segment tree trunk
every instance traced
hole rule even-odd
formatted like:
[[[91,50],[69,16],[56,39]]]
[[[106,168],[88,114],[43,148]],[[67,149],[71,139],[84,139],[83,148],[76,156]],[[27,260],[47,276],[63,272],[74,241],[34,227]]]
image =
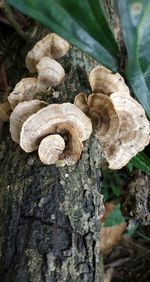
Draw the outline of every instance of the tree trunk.
[[[4,282],[45,282],[102,282],[102,268],[100,267],[99,238],[100,226],[99,219],[103,209],[102,196],[100,193],[100,168],[101,159],[100,148],[94,135],[85,144],[84,151],[80,160],[77,164],[71,167],[64,167],[58,168],[53,165],[47,166],[41,163],[37,156],[37,152],[30,154],[23,152],[21,148],[11,140],[7,127],[0,146],[1,151],[0,156],[1,161],[0,170],[0,217],[1,233],[0,242],[1,268],[0,280]],[[66,73],[65,81],[54,92],[43,98],[51,103],[58,103],[68,101],[73,102],[74,96],[82,91],[88,93],[90,89],[88,84],[87,73],[96,64],[93,60],[75,48],[72,48],[68,55],[60,61],[65,69]]]

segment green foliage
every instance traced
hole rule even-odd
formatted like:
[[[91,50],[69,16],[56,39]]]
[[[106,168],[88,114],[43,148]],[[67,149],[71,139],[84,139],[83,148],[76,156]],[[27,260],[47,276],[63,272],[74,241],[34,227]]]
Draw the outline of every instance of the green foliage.
[[[123,179],[126,176],[123,173],[115,171],[108,169],[101,169],[101,171],[103,179],[101,189],[102,187],[102,194],[103,192],[105,202],[107,202],[111,200],[115,200],[119,198],[120,194],[120,187],[122,183]]]
[[[132,170],[133,167],[135,167],[141,170],[146,173],[146,174],[150,176],[150,159],[142,152],[138,153],[134,158],[130,159],[132,160],[128,163],[127,167]]]
[[[128,56],[128,62],[125,74],[128,80],[128,81],[132,88],[135,95],[143,106],[149,118],[150,118],[150,46],[150,1],[146,0],[140,1],[142,0],[129,0],[123,1],[117,0],[117,5],[121,23],[125,45],[126,45]]]
[[[101,2],[101,0],[61,0],[43,0],[45,1],[37,0],[7,0],[9,3],[24,13],[39,21],[47,26],[53,31],[59,34],[70,42],[78,47],[82,50],[86,52],[100,62],[111,69],[115,71],[118,69],[118,47],[104,14]]]
[[[118,204],[112,211],[109,215],[105,221],[104,226],[105,227],[109,227],[120,224],[125,222],[125,218],[122,216],[120,208],[120,204]]]

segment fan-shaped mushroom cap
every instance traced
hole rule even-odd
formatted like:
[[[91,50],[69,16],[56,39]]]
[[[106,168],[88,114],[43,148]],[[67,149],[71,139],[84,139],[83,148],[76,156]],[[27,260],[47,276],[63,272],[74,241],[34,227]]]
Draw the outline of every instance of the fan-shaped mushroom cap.
[[[87,99],[84,93],[81,93],[75,97],[75,105],[78,105],[83,111],[86,114],[91,118],[93,125],[96,129],[96,135],[99,140],[101,143],[105,142],[109,142],[113,140],[118,133],[119,129],[120,123],[119,117],[113,104],[111,99],[107,96],[101,93],[96,93],[90,94]]]
[[[36,66],[38,71],[38,79],[39,83],[44,85],[47,87],[53,86],[57,86],[63,79],[65,75],[64,69],[63,68],[59,63],[52,59],[48,57],[43,57]]]
[[[98,66],[91,70],[89,77],[89,81],[92,89],[92,92],[97,93],[103,93],[107,95],[109,95],[113,93],[114,92],[120,92],[128,96],[130,95],[130,93],[129,89],[125,83],[125,82],[122,76],[118,73],[114,73],[108,69],[103,66]]]
[[[145,112],[141,105],[137,101],[131,97],[123,96],[118,93],[114,93],[109,97],[111,98],[120,118],[121,122],[119,134],[116,138],[115,142],[111,145],[104,149],[104,153],[107,160],[111,169],[119,169],[126,165],[130,159],[145,148],[149,143],[149,135],[150,133],[149,122],[146,117]]]
[[[39,84],[36,78],[25,78],[20,80],[16,85],[14,89],[10,94],[8,97],[8,101],[9,101],[13,109],[14,108],[15,108],[18,103],[25,101],[29,101],[33,99],[34,95],[40,92],[41,92],[45,91],[46,87],[43,85]]]
[[[38,149],[38,153],[39,157],[42,162],[43,163],[48,165],[51,164],[56,164],[59,159],[60,154],[62,154],[62,153],[65,148],[65,144],[64,140],[60,135],[56,134],[54,135],[50,135],[42,139],[41,143],[40,144]]]
[[[69,166],[74,165],[78,160],[79,159],[82,152],[83,146],[78,134],[74,128],[70,125],[66,123],[59,126],[58,125],[57,131],[60,135],[56,134],[54,135],[50,135],[42,139],[41,143],[40,143],[38,151],[40,159],[44,164],[52,164],[56,163],[59,167],[60,164],[61,166],[66,164]]]
[[[43,101],[37,100],[32,100],[28,102],[26,101],[25,101],[18,104],[13,111],[10,117],[10,130],[11,136],[14,141],[19,144],[20,138],[20,134],[22,126],[25,120],[30,116],[35,113],[42,108],[48,105],[47,104],[47,103]]]
[[[5,122],[9,121],[10,113],[11,115],[12,110],[11,106],[9,102],[5,102],[5,103],[0,104],[0,120]]]
[[[31,73],[37,72],[36,67],[36,66],[38,62],[41,58],[46,56],[55,59],[62,57],[68,52],[69,48],[69,43],[55,33],[50,33],[52,34],[49,34],[41,40],[37,42],[31,51],[29,52],[28,53],[26,57],[26,65],[28,69]]]
[[[92,130],[91,120],[81,111],[74,105],[69,103],[65,103],[63,104],[53,104],[46,107],[42,109],[28,118],[24,123],[22,127],[20,138],[20,145],[25,152],[31,152],[37,149],[40,142],[44,137],[50,134],[54,134],[59,126],[66,123],[70,125],[74,129],[75,129],[78,134],[81,141],[87,140],[91,134]]]

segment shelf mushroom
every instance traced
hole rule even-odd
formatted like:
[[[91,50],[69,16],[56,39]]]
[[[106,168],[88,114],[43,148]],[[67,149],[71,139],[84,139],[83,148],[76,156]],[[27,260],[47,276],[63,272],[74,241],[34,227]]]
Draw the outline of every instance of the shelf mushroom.
[[[46,102],[35,99],[35,100],[20,102],[15,108],[10,116],[10,131],[12,140],[19,144],[20,140],[20,134],[22,126],[26,119],[34,113],[35,113],[39,110],[48,105]]]
[[[145,148],[149,143],[150,131],[149,122],[146,117],[145,112],[142,106],[134,99],[130,96],[119,92],[114,92],[109,97],[104,94],[96,93],[92,94],[87,97],[84,93],[81,93],[75,97],[75,105],[79,107],[91,120],[96,131],[96,135],[103,149],[104,154],[109,164],[109,168],[114,169],[120,169],[128,163],[130,159]]]
[[[84,93],[79,93],[75,98],[74,104],[77,106],[91,119],[93,126],[96,130],[96,135],[100,142],[100,143],[104,145],[104,143],[113,141],[115,137],[118,133],[120,125],[120,120],[112,101],[108,96],[101,93],[95,93],[91,94],[87,97]]]
[[[110,70],[101,65],[100,66],[96,66],[90,73],[89,77],[89,81],[92,89],[92,92],[97,93],[103,93],[110,96],[113,92],[118,92],[123,93],[123,95],[129,96],[130,94],[129,88],[128,87],[125,83],[124,78],[118,73],[114,73]]]
[[[38,152],[40,160],[45,164],[53,164],[57,163],[59,165],[64,165],[65,164],[69,166],[74,165],[80,157],[81,154],[83,149],[83,145],[81,140],[77,132],[72,126],[72,125],[66,123],[57,127],[57,134],[48,136],[43,139],[42,140],[39,146]]]
[[[22,79],[18,82],[13,90],[8,97],[8,100],[11,105],[13,109],[18,105],[18,103],[25,101],[29,101],[32,100],[37,93],[43,92],[47,89],[46,88],[43,84],[39,84],[37,79],[36,78],[32,78],[28,77],[30,78],[24,78]]]
[[[149,122],[146,117],[145,112],[143,108],[136,100],[131,97],[123,96],[116,92],[110,95],[110,97],[119,116],[121,122],[120,125],[119,133],[115,140],[113,144],[107,143],[107,147],[104,150],[104,154],[109,164],[109,168],[114,169],[120,169],[128,163],[131,158],[135,156],[138,152],[142,151],[149,143],[150,131]]]
[[[92,125],[90,119],[79,109],[74,105],[70,103],[58,104],[53,104],[45,106],[44,102],[36,100],[20,103],[15,109],[11,116],[10,121],[10,128],[12,137],[15,142],[19,142],[22,149],[26,152],[32,152],[38,149],[38,153],[41,160],[44,164],[52,164],[57,163],[57,165],[63,165],[67,164],[69,166],[74,165],[79,159],[81,155],[83,148],[82,142],[88,139],[92,132]],[[38,111],[38,107],[43,108]],[[33,112],[31,111],[33,106]],[[27,113],[25,116],[25,111]],[[18,128],[18,132],[16,132]]]
[[[28,69],[31,73],[35,73],[37,72],[37,68],[36,67],[41,58],[45,57],[49,57],[53,59],[57,59],[62,57],[68,52],[70,47],[68,42],[56,34],[55,33],[51,33],[51,34],[46,35],[43,39],[37,42],[32,49],[32,50],[29,51],[26,57],[26,65]]]
[[[44,87],[49,88],[52,86],[56,86],[61,83],[65,75],[65,72],[63,68],[59,63],[52,59],[48,57],[44,57],[40,59],[40,60],[36,66],[36,67],[38,71],[38,83]]]
[[[33,99],[36,94],[42,92],[46,92],[52,87],[54,87],[61,83],[65,75],[65,72],[63,68],[59,63],[54,60],[63,56],[68,52],[69,48],[69,43],[55,33],[49,34],[41,40],[37,42],[31,51],[29,51],[26,57],[26,63],[27,67],[31,73],[39,73],[37,78],[30,77],[21,79],[16,85],[15,87],[8,97],[8,100],[14,109],[18,103],[25,101],[29,101]]]

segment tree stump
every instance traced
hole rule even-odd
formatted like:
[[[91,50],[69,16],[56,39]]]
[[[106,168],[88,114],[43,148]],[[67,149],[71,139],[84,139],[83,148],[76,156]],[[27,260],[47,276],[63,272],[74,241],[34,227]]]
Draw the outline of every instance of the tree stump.
[[[0,146],[0,157],[1,161],[0,168],[0,226],[1,231],[0,240],[0,253],[1,257],[0,280],[4,282],[45,282],[102,282],[102,269],[100,265],[99,237],[100,231],[100,216],[103,210],[103,200],[100,190],[100,164],[102,160],[101,153],[101,149],[94,135],[85,144],[83,153],[81,158],[77,164],[71,167],[57,167],[54,165],[47,166],[41,163],[36,152],[29,154],[25,153],[20,147],[11,140],[9,131],[7,125]],[[42,99],[51,103],[59,103],[68,101],[73,102],[74,96],[81,92],[90,92],[87,74],[95,65],[95,61],[84,54],[76,48],[71,48],[70,52],[64,58],[60,60],[66,72],[65,81],[58,87]]]

